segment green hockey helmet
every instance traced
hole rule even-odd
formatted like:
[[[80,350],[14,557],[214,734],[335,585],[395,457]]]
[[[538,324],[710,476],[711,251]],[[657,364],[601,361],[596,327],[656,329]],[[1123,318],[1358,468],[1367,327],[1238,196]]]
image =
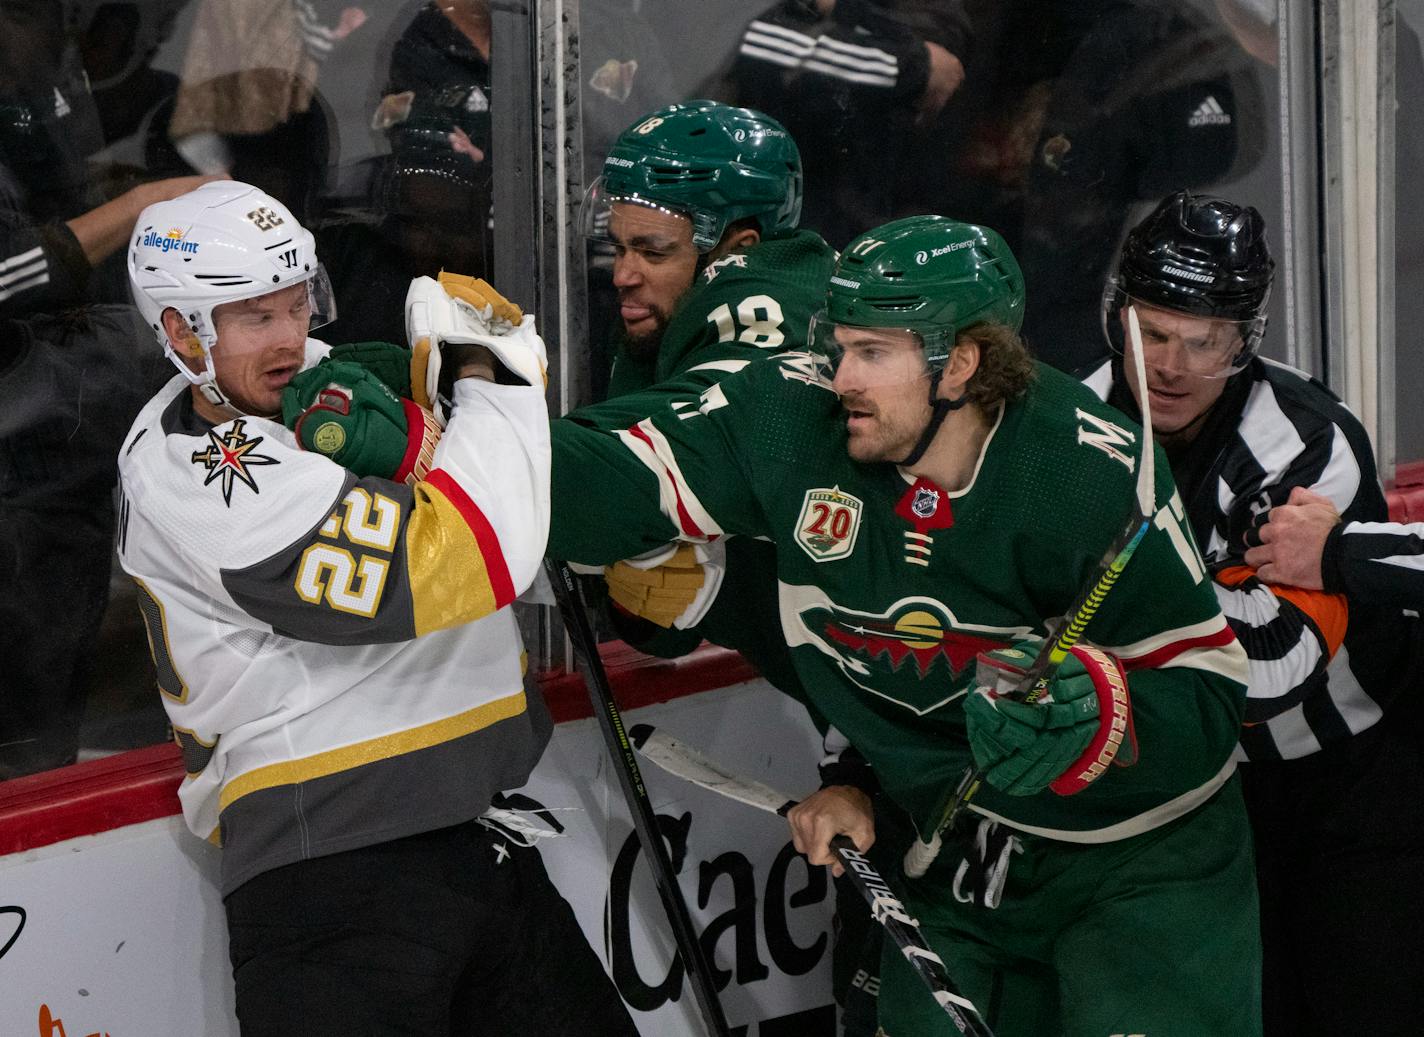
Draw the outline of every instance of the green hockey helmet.
[[[834,361],[838,352],[833,343],[836,325],[906,330],[918,336],[932,372],[944,367],[960,331],[983,322],[998,323],[1019,331],[1024,313],[1024,281],[1018,264],[1002,237],[992,229],[935,215],[920,215],[894,221],[859,236],[841,253],[828,287],[825,309],[815,317],[812,332],[813,348]]]
[[[583,216],[585,234],[596,239],[606,238],[608,210],[614,202],[629,202],[689,217],[692,224],[694,248],[703,253],[715,247],[728,224],[751,217],[764,238],[794,230],[799,222],[802,200],[802,172],[798,148],[781,123],[757,111],[699,99],[654,111],[621,134],[605,159],[602,174],[587,192]]]

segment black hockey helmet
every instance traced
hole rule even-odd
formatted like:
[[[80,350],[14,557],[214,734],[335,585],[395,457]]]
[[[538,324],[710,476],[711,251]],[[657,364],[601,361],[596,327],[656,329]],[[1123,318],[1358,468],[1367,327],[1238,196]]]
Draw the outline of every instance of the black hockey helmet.
[[[1274,264],[1266,238],[1265,223],[1258,210],[1219,198],[1179,191],[1167,197],[1129,232],[1120,252],[1116,274],[1109,279],[1103,298],[1104,331],[1115,352],[1122,353],[1122,328],[1118,313],[1129,299],[1165,309],[1240,324],[1241,347],[1223,374],[1240,370],[1259,347],[1266,326],[1266,307],[1273,279]]]

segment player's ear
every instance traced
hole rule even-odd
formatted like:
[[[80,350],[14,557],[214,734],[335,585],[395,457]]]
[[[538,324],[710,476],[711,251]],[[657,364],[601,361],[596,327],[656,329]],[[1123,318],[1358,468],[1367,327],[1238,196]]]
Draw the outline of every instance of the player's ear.
[[[204,356],[200,340],[177,309],[170,307],[163,311],[161,318],[164,330],[173,349],[179,356],[198,358]]]
[[[981,357],[981,347],[979,341],[967,336],[960,336],[950,354],[941,381],[943,387],[952,390],[951,396],[958,396],[978,369]]]
[[[754,226],[738,226],[727,230],[708,256],[710,260],[715,260],[734,252],[751,248],[760,242],[761,238],[759,229]]]

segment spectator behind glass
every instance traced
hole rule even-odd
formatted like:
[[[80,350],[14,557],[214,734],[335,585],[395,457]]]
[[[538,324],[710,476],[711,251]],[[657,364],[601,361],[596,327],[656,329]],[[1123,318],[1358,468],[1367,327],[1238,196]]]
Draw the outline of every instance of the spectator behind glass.
[[[967,0],[964,7],[976,41],[966,58],[967,83],[915,146],[916,163],[905,165],[899,179],[902,209],[920,211],[926,205],[1000,228],[1022,263],[1028,294],[1023,334],[1042,359],[1072,371],[1105,354],[1098,310],[1102,285],[1133,206],[1182,187],[1196,188],[1236,178],[1260,159],[1265,134],[1260,93],[1252,60],[1228,31],[1184,3],[1161,4],[1132,0]]]
[[[331,58],[341,42],[366,23],[366,10],[339,0],[202,0],[190,37],[170,132],[175,147],[192,168],[203,173],[225,172],[262,187],[304,217],[312,211],[324,187],[331,138],[326,118],[315,98],[320,65]]]
[[[957,0],[781,0],[752,21],[744,31],[731,67],[702,94],[764,111],[781,121],[801,146],[807,177],[803,222],[837,246],[893,215],[895,177],[887,174],[909,160],[913,152],[912,126],[934,120],[965,79],[960,57],[970,41],[970,27]]]
[[[490,20],[486,0],[434,0],[420,6],[392,47],[389,79],[370,125],[387,140],[391,154],[383,157],[373,175],[367,211],[333,210],[312,226],[342,307],[327,333],[332,341],[372,340],[405,342],[402,305],[411,278],[447,269],[488,277],[492,266],[490,130]]]
[[[105,288],[104,261],[126,242],[139,211],[147,205],[183,193],[210,178],[191,177],[145,183],[105,202],[84,161],[104,143],[77,51],[66,39],[58,4],[0,0],[0,352],[0,627],[6,631],[6,664],[0,672],[0,780],[74,761],[80,724],[97,659],[94,650],[108,594],[113,525],[114,456],[125,430],[151,390],[163,380],[162,367],[134,348],[145,340],[142,323],[124,295]]]

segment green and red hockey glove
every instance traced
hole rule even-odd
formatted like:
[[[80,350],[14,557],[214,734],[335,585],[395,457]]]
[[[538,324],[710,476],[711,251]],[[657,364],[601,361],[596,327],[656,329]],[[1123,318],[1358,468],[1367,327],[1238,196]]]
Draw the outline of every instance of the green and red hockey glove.
[[[349,362],[358,364],[374,374],[398,399],[412,399],[411,381],[412,373],[412,354],[410,349],[396,344],[377,340],[342,344],[332,346],[328,355],[321,363]]]
[[[1037,642],[1022,642],[1012,648],[988,653],[980,658],[979,687],[967,697],[964,708],[971,752],[990,785],[1011,795],[1032,795],[1048,787],[1062,796],[1079,792],[1101,776],[1112,762],[1129,765],[1136,757],[1128,684],[1120,662],[1109,653],[1088,645],[1076,645],[1052,676],[1045,694],[1032,704],[1007,698],[1003,693],[1032,663],[1039,646]]]
[[[358,364],[338,361],[322,363],[295,376],[282,393],[282,421],[293,430],[302,448],[323,454],[360,477],[373,476],[414,484],[428,473],[440,433],[431,416],[409,400],[398,399],[377,376]]]

